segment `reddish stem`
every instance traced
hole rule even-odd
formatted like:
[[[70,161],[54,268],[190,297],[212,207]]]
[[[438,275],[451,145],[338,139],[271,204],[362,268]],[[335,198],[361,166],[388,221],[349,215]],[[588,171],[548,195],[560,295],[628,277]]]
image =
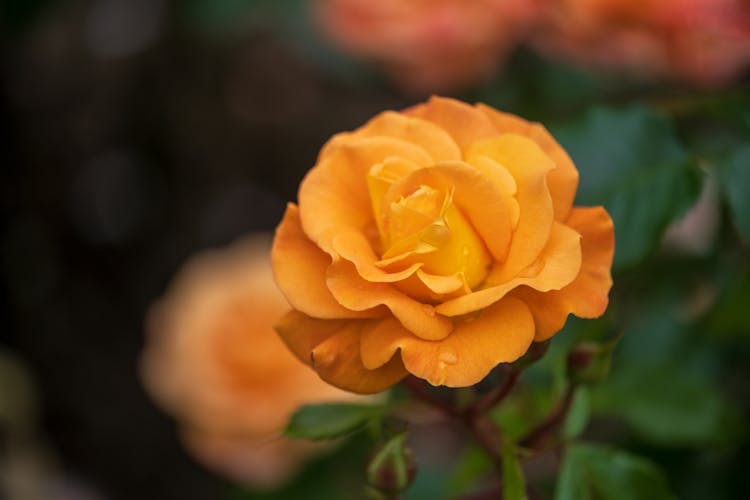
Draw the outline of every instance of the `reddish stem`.
[[[550,415],[539,425],[528,433],[523,439],[518,442],[520,446],[531,449],[539,449],[547,439],[549,434],[557,429],[563,422],[572,404],[575,393],[575,385],[570,384],[567,388],[562,399]]]
[[[471,412],[476,415],[480,415],[488,411],[500,403],[511,391],[517,382],[521,372],[520,371],[513,370],[508,375],[502,386],[497,387],[485,395],[470,408]]]
[[[422,380],[411,375],[403,380],[405,386],[412,394],[416,398],[435,407],[451,417],[460,417],[458,410],[450,403],[430,393],[426,388]]]
[[[486,415],[489,410],[501,402],[512,390],[520,376],[520,372],[515,370],[510,372],[508,376],[502,385],[491,391],[472,405],[463,410],[459,410],[456,406],[430,393],[426,388],[423,381],[413,376],[409,376],[404,380],[404,384],[414,397],[435,407],[451,417],[461,420],[474,437],[477,442],[492,459],[498,470],[502,471],[502,461],[499,451],[501,439],[497,427]]]

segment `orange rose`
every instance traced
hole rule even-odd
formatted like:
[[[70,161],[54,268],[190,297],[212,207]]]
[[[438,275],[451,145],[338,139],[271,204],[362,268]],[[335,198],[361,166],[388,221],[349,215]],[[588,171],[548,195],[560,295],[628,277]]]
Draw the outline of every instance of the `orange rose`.
[[[579,61],[595,67],[623,68],[649,75],[679,77],[705,86],[714,86],[726,83],[746,68],[750,61],[750,4],[743,0],[651,0],[636,2],[629,0],[553,0],[547,10],[548,24],[538,31],[537,44],[545,52]]]
[[[276,281],[294,309],[276,327],[288,347],[329,383],[357,393],[381,392],[410,373],[435,385],[468,386],[479,382],[496,364],[517,360],[534,341],[546,340],[562,328],[569,312],[581,317],[599,317],[607,307],[614,239],[612,221],[602,207],[586,208],[572,207],[579,174],[568,156],[544,127],[480,104],[473,107],[454,100],[437,97],[403,112],[384,112],[353,132],[335,135],[323,148],[317,162],[300,185],[298,207],[291,203],[277,231],[272,252],[272,264]]]
[[[413,0],[406,2],[399,0],[318,0],[316,6],[319,20],[328,35],[345,49],[354,54],[383,64],[395,79],[408,89],[419,91],[462,87],[488,76],[503,60],[535,15],[537,0]]]
[[[280,433],[294,410],[301,404],[325,400],[353,399],[353,395],[338,390],[320,381],[311,371],[292,356],[272,329],[272,325],[289,307],[274,285],[268,260],[270,241],[264,237],[245,240],[225,250],[208,252],[192,259],[181,272],[164,298],[152,308],[148,324],[149,334],[142,360],[142,373],[145,386],[157,402],[182,423],[185,444],[205,465],[242,482],[261,487],[273,486],[288,477],[306,456],[320,448],[308,443],[278,438]]]

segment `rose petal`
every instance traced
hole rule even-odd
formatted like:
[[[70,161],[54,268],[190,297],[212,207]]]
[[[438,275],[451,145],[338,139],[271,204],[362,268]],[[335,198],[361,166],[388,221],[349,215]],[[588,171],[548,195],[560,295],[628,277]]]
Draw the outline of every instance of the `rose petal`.
[[[394,181],[406,175],[410,172],[421,168],[416,164],[401,158],[393,157],[389,157],[381,163],[377,164],[371,168],[368,174],[367,182],[373,213],[381,240],[384,238],[383,233],[381,213],[381,203],[384,193],[387,191]]]
[[[497,131],[485,114],[473,107],[457,100],[443,97],[433,96],[428,102],[407,109],[402,113],[430,121],[446,131],[451,135],[462,151],[467,149],[473,142],[497,135]]]
[[[328,269],[327,278],[327,286],[342,305],[353,310],[368,310],[383,304],[387,306],[398,320],[410,331],[421,338],[429,340],[438,340],[444,338],[451,332],[453,325],[450,320],[436,313],[432,306],[417,302],[389,284],[368,282],[358,274],[353,264],[345,260],[335,261]]]
[[[453,138],[444,130],[430,121],[408,116],[397,112],[387,111],[378,115],[363,126],[355,131],[334,136],[323,148],[318,159],[320,160],[329,154],[344,141],[349,141],[353,137],[371,137],[384,136],[403,140],[421,147],[428,153],[434,162],[461,159],[461,153]]]
[[[408,375],[399,356],[394,356],[373,370],[365,368],[359,355],[360,349],[360,335],[363,328],[368,324],[368,320],[323,320],[311,318],[296,311],[290,311],[275,327],[282,339],[298,358],[312,367],[323,380],[339,388],[361,394],[377,393],[390,387]]]
[[[485,156],[474,156],[471,161],[472,166],[481,172],[481,174],[493,182],[499,191],[504,193],[509,205],[511,226],[514,231],[517,226],[520,215],[520,206],[516,198],[517,190],[517,185],[514,178],[505,168],[492,158]]]
[[[421,282],[429,288],[433,292],[437,294],[449,294],[464,289],[468,290],[465,278],[461,272],[446,276],[441,276],[428,273],[420,269],[416,273]]]
[[[334,254],[331,243],[334,236],[345,229],[363,232],[375,227],[367,185],[368,172],[372,166],[392,156],[405,158],[421,166],[431,165],[432,160],[423,149],[418,146],[401,140],[384,137],[356,138],[339,145],[309,172],[301,184],[299,192],[299,202],[302,226],[308,237],[326,252]]]
[[[553,160],[557,167],[548,174],[547,181],[553,201],[555,220],[562,222],[566,220],[572,207],[578,185],[579,173],[568,154],[543,125],[527,121],[517,116],[499,111],[483,104],[477,104],[476,107],[486,115],[500,133],[513,133],[525,136],[536,142],[549,157]]]
[[[584,318],[593,318],[601,316],[606,309],[608,302],[608,294],[612,284],[610,271],[614,252],[614,230],[612,220],[602,207],[580,208],[576,207],[571,212],[567,224],[581,234],[582,261],[580,273],[574,281],[560,290],[543,293],[523,286],[512,294],[525,301],[534,316],[536,327],[535,341],[542,341],[554,335],[563,327],[569,313]]]
[[[412,298],[427,303],[434,303],[465,294],[471,291],[462,272],[446,276],[430,274],[419,269],[415,274],[403,281],[396,283],[395,286]]]
[[[354,264],[360,276],[367,281],[389,283],[404,280],[413,274],[420,268],[422,264],[418,263],[413,264],[406,269],[396,272],[388,272],[375,265],[378,260],[369,243],[362,234],[348,231],[335,236],[332,243],[334,251],[343,258],[348,260]]]
[[[546,243],[554,218],[552,201],[546,181],[547,174],[556,167],[548,156],[530,139],[514,134],[506,134],[499,137],[475,143],[466,154],[470,161],[475,157],[487,156],[495,160],[507,169],[515,179],[518,187],[517,199],[520,207],[520,213],[518,223],[511,240],[506,260],[499,272],[498,282],[508,281],[534,262]]]
[[[512,290],[518,286],[525,285],[540,291],[559,290],[573,281],[581,270],[581,237],[579,233],[562,224],[554,222],[547,245],[541,253],[537,261],[516,278],[498,285],[489,287],[445,302],[435,307],[437,312],[446,316],[456,316],[480,310],[501,299]],[[488,283],[492,276],[491,272]]]
[[[377,309],[357,311],[347,309],[338,302],[325,285],[326,271],[332,259],[311,242],[303,232],[300,222],[298,207],[289,202],[284,218],[277,229],[271,253],[271,263],[277,284],[292,306],[308,315],[319,318],[348,318],[379,317],[385,312]]]
[[[445,339],[435,342],[419,339],[393,320],[385,319],[372,328],[363,330],[360,353],[364,366],[373,369],[383,366],[400,348],[403,362],[409,372],[435,385],[445,385],[451,387],[464,387],[479,383],[498,363],[514,361],[526,352],[534,337],[534,324],[532,315],[524,303],[512,297],[507,297],[481,312],[480,316],[470,321],[458,322],[453,332]]]

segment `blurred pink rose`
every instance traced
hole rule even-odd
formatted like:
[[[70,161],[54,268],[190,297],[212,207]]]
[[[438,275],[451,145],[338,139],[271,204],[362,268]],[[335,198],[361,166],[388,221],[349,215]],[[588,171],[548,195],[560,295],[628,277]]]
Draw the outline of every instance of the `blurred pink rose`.
[[[490,75],[501,63],[535,15],[537,0],[317,0],[317,15],[328,36],[348,52],[382,64],[395,80],[408,90],[437,92],[451,90],[474,83]]]
[[[740,0],[546,0],[547,24],[536,31],[536,44],[544,53],[565,57],[595,68],[624,69],[650,77],[669,77],[686,80],[701,86],[718,86],[726,83],[739,74],[750,62],[750,1]]]
[[[320,380],[315,373],[292,355],[271,327],[289,308],[273,281],[269,260],[271,239],[257,237],[239,242],[224,250],[207,252],[191,259],[176,278],[166,296],[153,306],[148,317],[148,335],[141,366],[143,382],[156,402],[179,421],[185,446],[206,466],[241,482],[258,487],[272,487],[287,479],[307,456],[322,449],[318,445],[280,438],[280,433],[294,410],[303,403],[337,400],[351,400],[358,397],[334,388]]]

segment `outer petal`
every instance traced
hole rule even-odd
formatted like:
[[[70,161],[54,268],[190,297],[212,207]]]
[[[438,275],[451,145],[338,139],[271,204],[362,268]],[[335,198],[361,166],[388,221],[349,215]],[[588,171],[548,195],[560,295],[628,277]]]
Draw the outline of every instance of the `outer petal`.
[[[399,357],[395,356],[374,370],[369,370],[363,366],[359,353],[360,333],[367,322],[360,320],[322,320],[311,318],[296,311],[290,311],[275,327],[282,339],[299,359],[312,367],[323,380],[339,388],[361,394],[375,393],[385,390],[402,379],[407,373]]]
[[[517,197],[520,207],[520,214],[517,227],[513,235],[505,262],[499,273],[498,282],[504,282],[513,278],[521,271],[534,262],[545,245],[554,220],[552,201],[546,181],[547,175],[555,166],[546,154],[531,140],[519,135],[507,134],[500,137],[476,143],[467,153],[467,158],[487,156],[498,162],[507,169],[516,180],[518,188]]]
[[[466,150],[474,141],[498,135],[496,130],[486,115],[472,106],[453,99],[433,96],[427,103],[415,106],[404,111],[405,114],[427,120],[437,125],[449,133],[462,150]]]
[[[354,139],[338,146],[307,174],[300,186],[299,195],[301,222],[307,236],[323,250],[334,255],[332,240],[337,233],[347,229],[363,232],[375,227],[367,184],[367,176],[371,167],[389,157],[395,156],[405,158],[423,166],[431,165],[432,161],[425,151],[418,146],[401,140],[384,137]]]
[[[553,200],[555,220],[562,222],[566,220],[573,204],[578,184],[579,174],[573,162],[567,153],[547,130],[544,126],[538,123],[529,122],[517,116],[499,111],[483,104],[477,104],[476,107],[486,115],[500,133],[512,133],[526,136],[538,144],[542,149],[555,163],[557,167],[548,174],[547,181]]]
[[[453,324],[449,319],[437,314],[432,306],[415,301],[390,284],[382,283],[374,283],[366,281],[358,274],[353,264],[344,260],[338,260],[329,267],[327,275],[327,283],[328,287],[339,302],[346,307],[353,310],[368,310],[383,304],[387,306],[404,327],[421,338],[432,340],[438,340],[446,337],[452,330]]]
[[[520,288],[512,294],[525,301],[533,313],[536,325],[535,341],[542,341],[554,335],[564,326],[567,316],[571,313],[583,318],[594,318],[603,314],[608,304],[608,294],[612,284],[610,272],[614,253],[614,232],[612,220],[602,207],[582,208],[575,207],[571,212],[567,224],[582,235],[582,261],[581,270],[577,278],[570,284],[558,291],[551,291],[544,293],[525,287]]]
[[[526,285],[540,291],[559,290],[573,281],[579,273],[581,266],[582,253],[580,240],[581,236],[575,231],[566,226],[559,223],[554,223],[547,245],[536,262],[517,277],[501,284],[493,286],[444,302],[435,308],[438,313],[448,316],[458,316],[482,309],[500,300],[513,289],[522,285]]]
[[[449,337],[437,342],[426,341],[416,337],[396,322],[388,319],[382,321],[372,328],[364,330],[361,341],[361,354],[364,365],[371,368],[382,366],[400,349],[403,362],[409,372],[436,385],[444,385],[452,387],[464,387],[479,383],[498,363],[514,361],[524,354],[533,340],[534,332],[533,317],[524,302],[508,297],[484,310],[478,318],[458,323]]]
[[[290,203],[282,221],[277,229],[271,253],[271,262],[276,282],[292,306],[308,315],[319,318],[349,318],[378,317],[383,315],[384,311],[375,309],[359,311],[349,310],[337,302],[325,284],[327,267],[331,264],[331,258],[314,245],[304,234],[300,223],[298,207]]]
[[[382,136],[400,139],[418,145],[424,149],[435,162],[461,159],[461,152],[452,137],[443,129],[431,122],[392,111],[387,111],[376,116],[366,124],[353,132],[336,135],[324,146],[319,156],[319,160],[325,157],[344,141],[348,141],[355,137],[372,137]]]

